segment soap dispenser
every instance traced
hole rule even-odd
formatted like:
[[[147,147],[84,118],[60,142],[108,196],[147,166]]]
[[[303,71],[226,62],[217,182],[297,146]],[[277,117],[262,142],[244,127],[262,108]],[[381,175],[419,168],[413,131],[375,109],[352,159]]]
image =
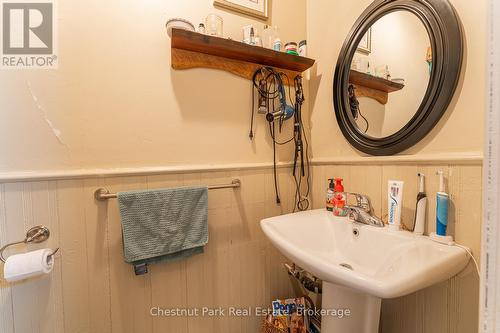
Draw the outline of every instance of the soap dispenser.
[[[346,204],[347,197],[342,183],[343,179],[341,178],[335,178],[334,196],[333,201],[333,212],[335,216],[347,216],[347,212],[345,208],[344,207]]]
[[[329,211],[333,211],[333,207],[334,189],[334,179],[328,179],[329,183],[326,196],[326,210]]]

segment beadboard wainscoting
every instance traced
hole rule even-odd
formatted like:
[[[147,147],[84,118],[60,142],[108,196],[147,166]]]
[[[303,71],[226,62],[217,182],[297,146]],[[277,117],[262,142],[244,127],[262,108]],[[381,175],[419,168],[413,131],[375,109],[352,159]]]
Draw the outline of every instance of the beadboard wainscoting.
[[[428,203],[426,233],[435,231],[435,199],[439,183],[436,174],[437,170],[444,170],[447,180],[447,190],[451,198],[449,225],[449,231],[455,238],[457,242],[470,248],[478,262],[480,258],[482,202],[482,163],[468,161],[463,164],[458,163],[441,165],[423,161],[401,165],[356,163],[337,165],[316,165],[313,169],[313,208],[325,207],[325,190],[328,178],[343,177],[346,191],[367,194],[371,199],[377,215],[387,222],[387,184],[389,179],[405,181],[402,216],[402,222],[408,224],[414,217],[416,198],[418,191],[417,172],[426,174],[426,191],[429,198]],[[382,302],[380,333],[476,333],[478,329],[479,279],[471,260],[468,267],[457,276],[447,281],[407,296]]]
[[[271,246],[261,231],[259,221],[263,218],[287,213],[292,209],[293,196],[291,171],[288,167],[279,169],[282,207],[276,206],[272,168],[218,172],[198,172],[145,176],[78,179],[4,183],[0,185],[0,244],[23,239],[26,229],[42,223],[50,228],[51,236],[48,242],[31,248],[45,247],[62,248],[56,256],[54,271],[48,276],[10,285],[0,278],[0,333],[27,332],[90,332],[94,333],[117,332],[234,333],[245,332],[252,333],[259,332],[261,319],[253,315],[249,317],[230,317],[226,310],[226,317],[155,317],[150,314],[151,307],[170,308],[232,307],[241,308],[270,306],[271,300],[290,296],[293,292],[282,264],[285,260],[281,254]],[[100,202],[94,201],[94,190],[103,186],[114,192],[128,190],[202,184],[229,184],[234,177],[242,180],[241,189],[209,191],[209,242],[205,249],[205,253],[180,262],[151,265],[148,275],[134,276],[133,267],[123,261],[120,219],[116,199]],[[19,246],[6,254],[24,251],[25,246]]]
[[[267,240],[261,231],[259,221],[263,218],[292,212],[294,191],[290,166],[282,165],[279,169],[279,183],[282,205],[276,206],[272,170],[267,166],[225,170],[170,171],[130,172],[126,175],[115,175],[111,172],[105,178],[90,173],[85,177],[74,175],[33,176],[36,181],[28,179],[0,183],[0,244],[22,239],[28,227],[40,224],[48,225],[52,233],[49,242],[27,247],[31,249],[43,247],[60,247],[52,275],[9,285],[0,277],[0,332],[98,332],[259,333],[261,318],[254,317],[211,317],[172,317],[152,316],[149,309],[156,307],[167,309],[211,307],[215,308],[268,306],[273,299],[292,296],[293,292],[282,263],[287,261]],[[236,177],[242,180],[241,189],[209,191],[209,225],[210,239],[204,254],[180,262],[151,265],[148,275],[134,276],[132,267],[123,261],[120,221],[116,199],[96,203],[93,196],[95,189],[105,187],[113,192],[136,189],[169,187],[198,184],[226,184]],[[385,215],[387,203],[387,179],[405,180],[403,219],[405,223],[412,219],[417,189],[417,171],[426,174],[429,199],[427,232],[434,230],[435,208],[434,196],[437,190],[436,171],[442,169],[449,175],[447,187],[451,196],[450,229],[460,243],[470,247],[479,260],[481,212],[481,180],[482,166],[480,162],[419,162],[375,161],[371,164],[346,161],[333,165],[323,161],[312,166],[312,208],[323,208],[328,177],[344,177],[346,190],[368,194],[379,216]],[[477,333],[479,278],[470,264],[466,270],[453,279],[405,297],[382,301],[381,333]],[[7,254],[25,251],[24,245],[8,250]]]

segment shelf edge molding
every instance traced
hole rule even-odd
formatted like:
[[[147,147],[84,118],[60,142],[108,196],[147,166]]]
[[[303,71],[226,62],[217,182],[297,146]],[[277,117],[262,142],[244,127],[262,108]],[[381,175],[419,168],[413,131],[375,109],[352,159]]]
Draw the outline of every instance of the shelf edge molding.
[[[193,68],[207,68],[224,70],[244,78],[251,79],[256,70],[264,66],[269,66],[278,69],[286,74],[291,78],[303,72],[314,65],[315,61],[309,58],[297,56],[260,47],[248,45],[243,43],[227,39],[205,35],[181,29],[172,29],[171,55],[172,61],[172,68],[179,70]]]
[[[404,85],[399,83],[395,82],[368,74],[353,70],[350,70],[349,83],[353,84],[356,88],[356,95],[359,97],[367,97],[372,98],[376,100],[380,103],[385,105],[388,101],[388,94],[394,92],[398,91],[404,88]]]

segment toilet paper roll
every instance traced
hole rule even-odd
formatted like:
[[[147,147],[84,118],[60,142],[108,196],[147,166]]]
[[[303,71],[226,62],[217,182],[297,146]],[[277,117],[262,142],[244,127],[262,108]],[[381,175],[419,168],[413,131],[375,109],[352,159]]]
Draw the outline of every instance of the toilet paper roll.
[[[54,259],[51,255],[53,251],[50,249],[43,249],[26,253],[13,255],[8,257],[4,266],[4,279],[9,282],[12,282],[26,279],[32,277],[50,273],[52,271],[54,263]]]

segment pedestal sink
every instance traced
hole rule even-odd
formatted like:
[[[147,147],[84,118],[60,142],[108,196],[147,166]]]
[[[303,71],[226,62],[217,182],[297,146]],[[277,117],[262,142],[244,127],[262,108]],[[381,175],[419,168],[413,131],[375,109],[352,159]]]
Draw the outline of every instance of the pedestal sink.
[[[349,309],[351,315],[340,318],[332,311],[322,315],[322,333],[352,332],[359,333],[378,333],[381,299],[400,297],[449,279],[465,268],[469,260],[469,256],[463,248],[436,243],[425,236],[420,236],[404,231],[392,231],[387,228],[379,228],[353,222],[345,217],[335,217],[331,212],[321,209],[280,216],[261,220],[261,228],[273,244],[290,260],[323,280],[323,310]]]

